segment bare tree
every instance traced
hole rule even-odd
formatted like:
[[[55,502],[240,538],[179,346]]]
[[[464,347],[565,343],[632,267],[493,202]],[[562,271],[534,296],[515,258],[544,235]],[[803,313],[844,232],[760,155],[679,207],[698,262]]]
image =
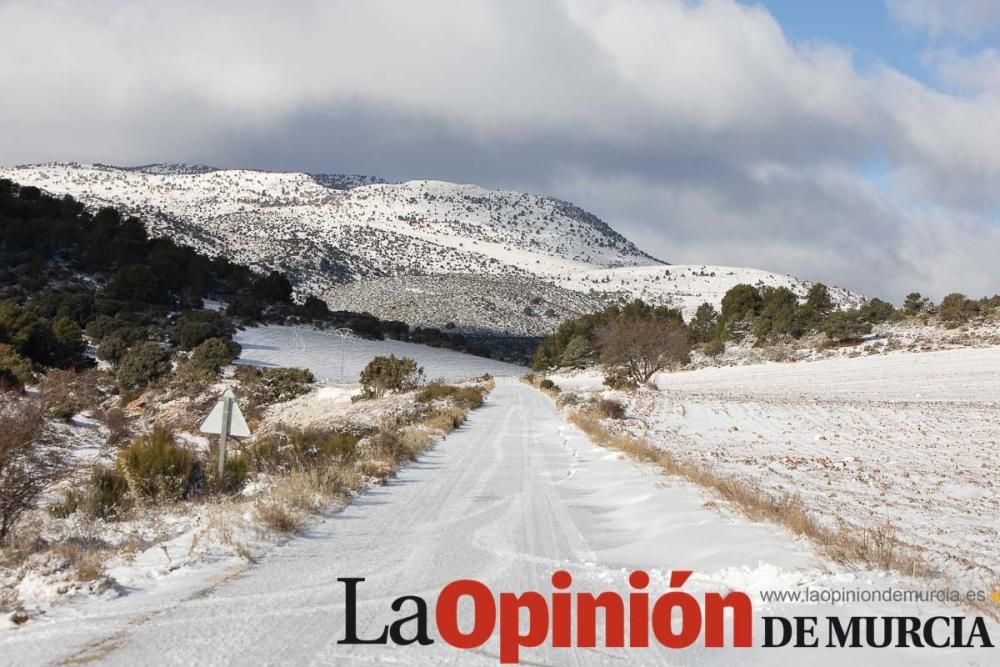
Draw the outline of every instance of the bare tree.
[[[64,471],[63,452],[57,446],[43,441],[44,409],[40,402],[29,399],[3,401],[0,405],[0,545],[6,540],[25,511],[34,508],[39,497]]]
[[[690,349],[689,336],[682,324],[672,319],[652,317],[626,316],[614,319],[601,325],[595,333],[602,363],[619,368],[635,383],[647,383],[653,375],[674,365],[687,362]]]

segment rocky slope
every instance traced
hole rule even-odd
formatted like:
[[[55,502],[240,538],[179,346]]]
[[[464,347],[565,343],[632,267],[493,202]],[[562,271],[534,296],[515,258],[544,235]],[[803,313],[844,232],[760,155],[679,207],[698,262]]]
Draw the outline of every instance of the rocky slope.
[[[115,205],[143,218],[153,235],[168,236],[211,255],[223,255],[256,269],[287,271],[300,294],[314,294],[327,299],[334,308],[364,311],[425,326],[453,325],[466,332],[542,335],[549,332],[564,318],[615,300],[638,297],[691,312],[704,300],[717,305],[728,288],[739,282],[788,286],[803,295],[811,283],[787,276],[749,269],[703,266],[672,267],[645,253],[603,221],[573,204],[549,197],[436,181],[388,183],[372,176],[225,170],[200,165],[156,164],[127,168],[69,163],[0,168],[0,177],[58,194],[68,194],[93,207]],[[860,296],[834,289],[834,299],[847,306],[859,302]]]

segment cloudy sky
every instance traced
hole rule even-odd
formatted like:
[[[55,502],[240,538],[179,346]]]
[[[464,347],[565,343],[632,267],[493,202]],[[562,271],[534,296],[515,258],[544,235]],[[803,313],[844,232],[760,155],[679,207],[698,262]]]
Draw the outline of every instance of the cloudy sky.
[[[0,163],[8,165],[55,160],[123,164],[176,161],[231,167],[377,174],[393,180],[433,178],[552,194],[589,208],[652,253],[668,261],[741,265],[792,273],[896,300],[914,288],[937,298],[954,289],[977,295],[1000,293],[1000,0],[849,0],[835,2],[691,0],[300,1],[0,0]]]

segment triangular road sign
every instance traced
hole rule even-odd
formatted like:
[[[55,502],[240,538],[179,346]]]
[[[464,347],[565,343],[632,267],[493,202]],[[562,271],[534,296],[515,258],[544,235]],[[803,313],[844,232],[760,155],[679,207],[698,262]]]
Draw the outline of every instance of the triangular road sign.
[[[217,434],[222,434],[223,424],[223,418],[225,411],[225,402],[229,401],[231,406],[228,432],[227,435],[239,437],[247,437],[252,434],[235,400],[231,389],[227,388],[208,416],[200,426],[200,431],[204,433]]]

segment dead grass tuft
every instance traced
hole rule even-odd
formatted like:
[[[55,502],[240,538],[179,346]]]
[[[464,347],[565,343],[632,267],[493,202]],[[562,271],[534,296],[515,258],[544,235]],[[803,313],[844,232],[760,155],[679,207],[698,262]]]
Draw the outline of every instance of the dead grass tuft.
[[[77,580],[83,582],[96,581],[104,577],[104,564],[111,550],[109,545],[96,538],[76,538],[62,541],[53,547],[52,553],[67,560],[67,565],[73,569]]]
[[[278,534],[291,534],[299,531],[305,520],[304,513],[292,510],[276,499],[270,498],[265,498],[257,501],[254,507],[253,516],[256,521],[271,531]]]

